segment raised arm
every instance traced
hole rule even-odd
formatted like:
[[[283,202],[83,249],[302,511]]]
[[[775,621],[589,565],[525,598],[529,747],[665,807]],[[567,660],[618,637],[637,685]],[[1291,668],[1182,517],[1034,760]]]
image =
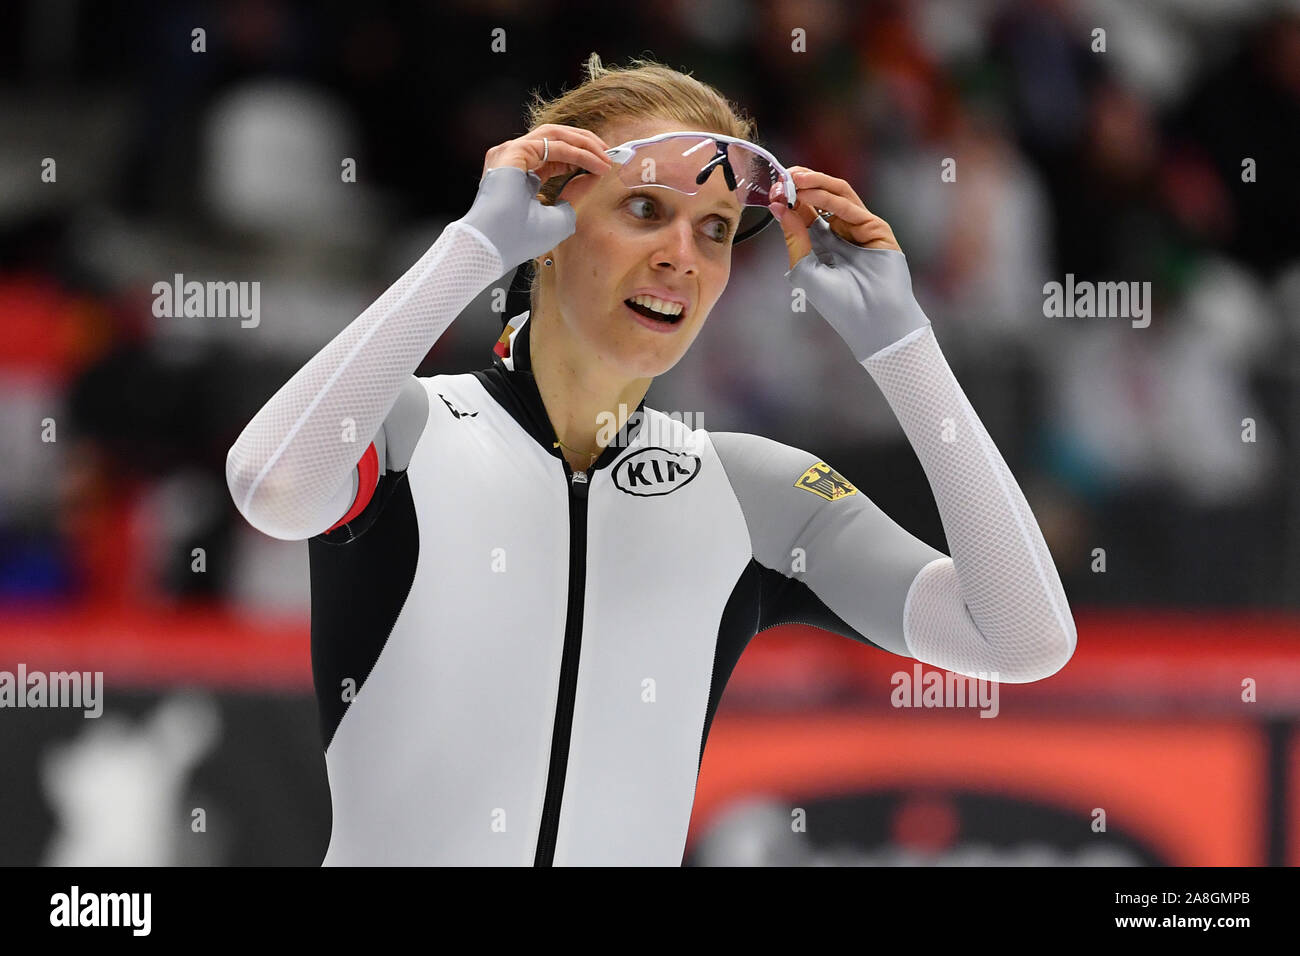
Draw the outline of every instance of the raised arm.
[[[463,308],[505,270],[552,247],[575,231],[576,213],[566,201],[547,206],[536,200],[543,178],[583,165],[600,174],[609,167],[601,142],[588,131],[549,125],[489,150],[478,192],[470,212],[447,226],[429,250],[383,294],[286,382],[248,424],[227,454],[227,485],[237,508],[252,525],[270,536],[290,540],[306,539],[335,526],[370,489],[360,486],[386,468],[404,467],[427,414],[427,397],[413,373],[424,356]],[[373,441],[380,464],[362,467]],[[393,435],[380,428],[397,406]]]
[[[1055,564],[1022,491],[955,378],[928,324],[861,362],[881,388],[925,470],[944,527],[951,555],[922,567],[908,594],[903,631],[913,657],[960,673],[1014,683],[1034,681],[1059,671],[1075,651],[1077,632]]]
[[[903,529],[838,471],[810,452],[753,434],[716,432],[709,434],[747,522],[755,562],[764,569],[759,629],[786,623],[799,623],[819,627],[906,657],[915,656],[905,640],[904,611],[907,594],[923,567],[946,556]]]
[[[1075,650],[1077,632],[1058,573],[1025,497],[955,378],[913,293],[906,261],[887,224],[870,214],[843,181],[805,170],[796,174],[801,200],[833,212],[839,222],[834,231],[827,221],[806,210],[773,208],[781,217],[794,265],[786,275],[842,337],[889,402],[928,476],[952,555],[935,552],[925,561],[925,546],[854,494],[826,503],[800,533],[814,536],[816,549],[808,552],[806,584],[841,617],[877,626],[881,614],[898,625],[893,645],[883,634],[884,646],[897,651],[899,636],[911,657],[966,675],[1015,683],[1042,679],[1063,667]],[[886,580],[913,573],[905,592],[896,588],[885,595],[886,609],[868,607],[868,601],[882,599],[869,574]],[[863,567],[856,593],[844,583],[844,567]],[[849,520],[836,522],[836,505]]]
[[[435,243],[407,272],[300,369],[263,405],[227,453],[226,480],[236,507],[253,526],[273,537],[291,540],[309,538],[334,524],[351,506],[358,488],[358,463],[406,385],[423,390],[412,374],[425,354],[465,305],[505,270],[499,253],[480,231],[459,221],[448,224]]]

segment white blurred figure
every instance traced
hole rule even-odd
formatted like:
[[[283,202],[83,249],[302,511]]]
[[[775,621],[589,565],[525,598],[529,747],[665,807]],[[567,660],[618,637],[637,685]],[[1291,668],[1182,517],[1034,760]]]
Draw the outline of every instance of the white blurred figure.
[[[189,262],[187,280],[260,281],[260,322],[246,329],[237,320],[171,318],[155,319],[155,331],[171,340],[186,333],[206,339],[217,335],[259,354],[273,349],[295,356],[310,354],[317,342],[336,333],[374,298],[361,263],[380,231],[384,201],[371,185],[366,156],[359,155],[359,133],[346,110],[332,95],[293,81],[258,80],[239,85],[220,97],[203,118],[201,141],[203,199],[215,222],[230,232],[253,240],[246,249],[233,251],[225,246],[177,250],[171,262]],[[344,160],[355,161],[355,181],[344,181]]]
[[[1092,30],[1103,25],[1107,34],[1106,52],[1108,61],[1130,87],[1140,92],[1144,99],[1160,107],[1172,104],[1183,94],[1194,76],[1198,65],[1198,53],[1190,25],[1184,11],[1173,9],[1180,4],[1153,2],[1136,4],[1119,0],[1088,0],[1075,8],[1073,22],[1083,29],[1090,44]],[[1233,5],[1219,0],[1219,5],[1225,9]]]
[[[791,807],[774,797],[756,795],[739,800],[722,811],[701,838],[694,852],[694,865],[766,867],[931,866],[970,867],[1007,866],[1141,866],[1142,859],[1130,849],[1116,845],[1086,846],[1077,849],[1056,846],[1041,840],[1025,840],[1005,846],[958,836],[949,846],[924,848],[902,845],[895,838],[874,846],[864,846],[846,835],[835,841],[825,834],[819,844],[793,828]]]
[[[1205,262],[1180,306],[1180,315],[1167,344],[1168,381],[1160,412],[1160,439],[1168,477],[1190,502],[1205,507],[1235,504],[1264,489],[1280,466],[1279,437],[1273,423],[1263,418],[1263,410],[1248,388],[1250,368],[1273,350],[1277,330],[1258,282],[1240,266],[1223,258]],[[1254,420],[1254,442],[1243,441],[1243,420]]]
[[[183,862],[178,838],[190,825],[190,809],[181,803],[194,768],[216,745],[220,734],[220,716],[215,702],[206,695],[171,694],[137,724],[112,714],[85,722],[85,730],[74,739],[50,749],[42,758],[41,777],[46,798],[57,819],[43,862],[46,866],[169,866]]]
[[[214,247],[206,260],[210,273],[223,279],[260,281],[260,323],[243,329],[238,321],[157,319],[158,330],[170,349],[186,329],[205,338],[220,336],[240,348],[263,356],[274,352],[301,363],[365,309],[376,297],[369,263],[375,247],[389,243],[387,221],[397,206],[376,188],[356,121],[334,95],[295,81],[260,78],[233,88],[217,99],[202,121],[203,195],[214,219],[227,230],[256,240],[240,255]],[[304,613],[310,606],[306,549],[267,538],[239,521],[235,534],[231,598],[251,614]],[[355,160],[355,181],[344,181],[344,160]],[[487,332],[480,351],[488,364],[493,333]]]
[[[225,225],[267,238],[295,243],[322,239],[347,242],[355,224],[348,217],[369,214],[364,193],[349,187],[360,184],[342,182],[342,162],[346,156],[356,159],[356,133],[345,110],[332,96],[296,82],[261,79],[241,85],[220,97],[203,120],[204,195],[215,217]]]
[[[1055,356],[1054,418],[1069,444],[1104,485],[1171,483],[1188,502],[1203,507],[1234,504],[1265,486],[1279,466],[1276,431],[1247,387],[1251,365],[1271,350],[1275,337],[1270,310],[1255,278],[1225,259],[1203,261],[1187,294],[1166,314],[1155,314],[1151,329],[1135,329],[1123,318],[1080,318],[1055,321],[1072,324]],[[1243,441],[1243,418],[1254,419],[1255,442]]]
[[[805,836],[793,830],[791,808],[773,797],[755,795],[738,801],[727,808],[709,828],[696,851],[695,862],[701,866],[810,866],[812,853]]]
[[[939,147],[882,155],[877,193],[882,214],[888,206],[908,228],[908,256],[917,296],[946,348],[986,364],[1002,360],[1008,339],[1041,349],[1051,347],[1043,342],[1041,317],[1043,276],[1052,273],[1050,248],[1052,217],[1047,192],[1038,174],[1009,140],[1004,117],[986,104],[974,103],[955,117],[952,135]],[[944,169],[957,177],[953,183],[939,178]]]

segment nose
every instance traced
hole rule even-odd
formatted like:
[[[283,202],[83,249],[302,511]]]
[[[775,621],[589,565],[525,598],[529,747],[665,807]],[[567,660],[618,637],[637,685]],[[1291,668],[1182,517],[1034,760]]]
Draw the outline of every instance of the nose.
[[[662,230],[662,245],[656,251],[654,258],[655,263],[660,266],[671,266],[685,274],[694,274],[697,270],[696,258],[698,251],[695,244],[693,229],[688,217],[678,215]]]

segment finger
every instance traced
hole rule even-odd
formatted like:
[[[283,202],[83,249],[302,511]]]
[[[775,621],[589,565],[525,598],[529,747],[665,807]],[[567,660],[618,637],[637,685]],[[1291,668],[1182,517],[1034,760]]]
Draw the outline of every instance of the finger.
[[[797,196],[800,203],[806,203],[815,209],[832,212],[837,217],[851,225],[860,225],[866,223],[873,218],[867,209],[856,201],[821,188],[801,188],[797,187]]]
[[[813,170],[800,166],[790,167],[790,171],[795,183],[797,191],[801,192],[805,187],[812,188],[819,188],[838,195],[844,196],[865,207],[865,205],[849,183],[842,179],[832,177],[819,171]]]
[[[611,169],[613,165],[604,152],[604,141],[592,131],[551,124],[544,124],[523,137],[500,144],[487,152],[482,174],[493,168],[508,165],[536,173],[543,181],[576,168],[582,168],[599,175]]]
[[[897,250],[901,252],[901,248],[888,223],[878,218],[869,228],[865,234],[861,233],[845,237],[859,245],[869,248],[881,248]]]
[[[533,136],[541,135],[553,139],[563,139],[573,143],[584,142],[595,152],[603,155],[610,146],[598,135],[594,131],[576,127],[553,124],[543,124],[529,134]]]
[[[789,167],[795,181],[800,204],[806,197],[811,205],[835,213],[830,222],[832,230],[842,238],[868,248],[888,248],[902,251],[888,222],[872,213],[865,205],[847,182],[804,167]]]
[[[797,192],[796,205],[792,208],[805,227],[810,226],[818,214],[809,204],[802,202],[802,192]],[[770,191],[769,198],[774,201],[779,201],[782,206],[788,207],[783,183],[777,181]]]
[[[789,208],[783,197],[770,203],[768,208],[781,224],[788,253],[789,262],[791,270],[803,258],[812,251],[811,237],[808,229],[808,225],[796,209]]]
[[[569,143],[562,139],[551,139],[547,136],[547,142],[543,143],[541,139],[529,139],[529,146],[536,155],[533,160],[539,165],[529,164],[535,168],[546,168],[553,177],[575,166],[598,175],[615,167],[602,151],[594,150],[584,143]],[[546,156],[546,163],[542,164],[542,156]]]
[[[847,218],[836,215],[826,220],[833,233],[844,239],[857,245],[869,248],[900,248],[888,223],[877,217],[869,217],[865,222],[854,224],[849,222]]]
[[[551,140],[545,145],[540,139],[528,142],[533,159],[528,168],[538,171],[538,176],[544,181],[552,176],[566,172],[575,166],[600,175],[612,169],[613,165],[603,152],[594,151],[585,145],[579,145],[557,140]],[[543,154],[547,156],[547,163],[541,163]]]
[[[602,149],[610,148],[608,143],[592,130],[580,127],[549,123],[538,125],[531,133],[536,134],[541,133],[548,136],[558,136],[562,137],[568,135],[588,138]]]
[[[798,193],[800,203],[807,196],[812,205],[827,209],[836,214],[829,221],[831,229],[842,238],[867,248],[887,248],[900,249],[891,227],[885,220],[856,205],[845,211],[838,210],[834,204],[838,200],[842,201],[842,197],[833,197],[819,190],[809,189]],[[859,221],[854,222],[855,215]]]

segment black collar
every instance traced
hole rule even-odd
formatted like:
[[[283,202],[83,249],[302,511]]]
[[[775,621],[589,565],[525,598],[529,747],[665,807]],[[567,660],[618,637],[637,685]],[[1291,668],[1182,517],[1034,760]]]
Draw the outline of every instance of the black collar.
[[[492,367],[473,372],[491,396],[550,454],[563,460],[562,450],[557,443],[558,439],[541,398],[531,366],[529,352],[529,335],[532,320],[527,320],[515,335],[510,351],[514,369],[508,368],[502,358],[494,352]],[[640,428],[645,416],[645,402],[644,397],[615,437],[587,470],[599,470],[611,464],[632,441]]]

